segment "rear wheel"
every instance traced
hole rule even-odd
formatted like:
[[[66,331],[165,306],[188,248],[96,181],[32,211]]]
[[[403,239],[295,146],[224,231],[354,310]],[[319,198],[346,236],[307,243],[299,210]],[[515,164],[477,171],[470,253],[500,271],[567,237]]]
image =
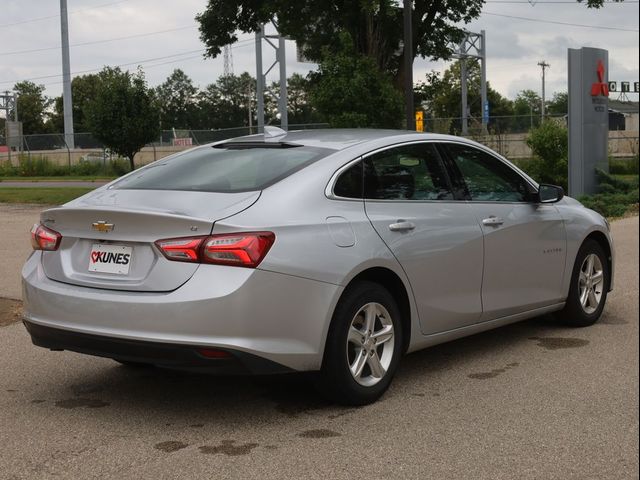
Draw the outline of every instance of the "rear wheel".
[[[608,261],[605,253],[600,245],[596,241],[589,239],[583,244],[578,253],[572,274],[570,290],[565,307],[559,314],[560,319],[569,326],[582,327],[593,325],[600,317],[604,308],[610,283],[610,274]]]
[[[328,335],[322,369],[319,376],[319,387],[322,393],[330,399],[338,403],[350,405],[362,405],[374,402],[384,393],[389,386],[402,353],[402,335],[400,313],[395,301],[389,292],[377,283],[369,282],[361,282],[349,288],[337,306]]]

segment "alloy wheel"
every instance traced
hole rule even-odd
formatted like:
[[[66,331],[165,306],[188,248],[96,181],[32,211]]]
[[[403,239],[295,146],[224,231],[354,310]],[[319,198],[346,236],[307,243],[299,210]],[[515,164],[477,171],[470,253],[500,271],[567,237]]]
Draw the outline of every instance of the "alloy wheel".
[[[347,338],[347,360],[351,374],[359,385],[370,387],[378,383],[385,375],[392,361],[394,349],[394,328],[392,319],[387,309],[381,304],[373,302],[367,304],[360,308],[351,321]]]
[[[594,313],[599,307],[604,288],[604,271],[602,263],[598,255],[592,253],[586,256],[581,266],[578,280],[579,284],[579,290],[580,294],[579,299],[583,310],[589,315]]]

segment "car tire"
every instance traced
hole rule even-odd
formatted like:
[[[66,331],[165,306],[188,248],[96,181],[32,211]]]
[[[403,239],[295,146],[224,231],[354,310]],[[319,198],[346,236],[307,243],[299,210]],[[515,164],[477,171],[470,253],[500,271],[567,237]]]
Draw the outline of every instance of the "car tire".
[[[382,286],[374,282],[365,281],[352,285],[347,289],[338,303],[328,333],[322,367],[317,379],[317,386],[324,396],[337,403],[347,405],[364,405],[374,402],[382,396],[390,384],[402,354],[402,325],[400,311],[392,295]]]
[[[575,327],[584,327],[592,325],[598,321],[604,308],[610,284],[610,272],[608,259],[602,247],[596,241],[588,239],[583,244],[578,252],[572,273],[570,288],[565,307],[556,315],[564,324]]]

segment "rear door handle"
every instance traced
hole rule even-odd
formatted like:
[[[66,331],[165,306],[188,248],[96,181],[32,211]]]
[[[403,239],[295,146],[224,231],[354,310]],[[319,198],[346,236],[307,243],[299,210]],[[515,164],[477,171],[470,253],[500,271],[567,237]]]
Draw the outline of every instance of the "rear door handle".
[[[415,228],[415,224],[412,223],[404,220],[398,220],[398,222],[397,223],[393,223],[389,225],[389,229],[392,231],[405,231],[412,230]]]
[[[499,217],[493,216],[488,217],[482,220],[482,224],[486,226],[491,226],[496,227],[501,225],[504,223],[504,219]]]

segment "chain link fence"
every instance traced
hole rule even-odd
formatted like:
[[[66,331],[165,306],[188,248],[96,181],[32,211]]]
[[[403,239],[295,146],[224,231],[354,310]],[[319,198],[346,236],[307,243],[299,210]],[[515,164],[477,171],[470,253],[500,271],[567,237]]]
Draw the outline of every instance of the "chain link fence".
[[[12,165],[18,165],[21,160],[30,162],[34,159],[43,159],[56,165],[72,167],[83,163],[100,163],[105,166],[118,158],[90,133],[79,133],[74,135],[74,149],[69,148],[63,134],[24,135],[21,140],[21,149],[11,152],[0,150],[0,163],[6,163],[8,159]],[[532,153],[526,142],[529,132],[541,123],[540,115],[527,115],[529,116],[490,117],[485,129],[480,119],[468,118],[468,132],[466,136],[493,149],[508,158],[514,160],[528,159],[532,157]],[[135,157],[135,165],[143,165],[191,147],[241,136],[257,133],[257,126],[214,130],[163,130],[157,140],[144,147]],[[610,130],[609,135],[609,154],[613,157],[631,158],[638,156],[638,112],[625,115],[626,125],[630,129]],[[424,132],[461,135],[462,127],[462,118],[435,118],[425,117],[424,122]],[[289,130],[328,128],[328,124],[322,123],[313,124],[294,124],[289,126]],[[548,116],[547,118],[566,125],[566,116]],[[618,119],[616,126],[620,127],[625,124]],[[4,142],[0,136],[0,146]]]

